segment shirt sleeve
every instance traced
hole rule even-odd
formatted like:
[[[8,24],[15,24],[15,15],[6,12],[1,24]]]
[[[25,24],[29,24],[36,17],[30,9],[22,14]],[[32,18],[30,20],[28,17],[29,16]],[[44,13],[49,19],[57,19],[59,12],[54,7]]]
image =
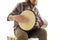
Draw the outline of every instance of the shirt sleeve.
[[[40,27],[43,25],[43,21],[41,15],[40,17],[39,10],[37,14],[38,20]]]
[[[21,7],[20,8],[21,4],[19,4],[21,3],[17,4],[16,8],[8,15],[7,20],[8,21],[12,21],[12,19],[10,19],[10,16],[17,15],[19,14]]]

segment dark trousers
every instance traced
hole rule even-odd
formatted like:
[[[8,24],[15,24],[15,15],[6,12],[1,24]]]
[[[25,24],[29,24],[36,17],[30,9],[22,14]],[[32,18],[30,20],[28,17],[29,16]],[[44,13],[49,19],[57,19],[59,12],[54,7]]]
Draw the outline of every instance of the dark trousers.
[[[39,38],[39,40],[47,40],[47,33],[45,29],[39,28],[32,30],[27,32],[22,30],[19,28],[17,28],[14,32],[14,33],[17,38],[17,40],[28,40],[28,38]]]

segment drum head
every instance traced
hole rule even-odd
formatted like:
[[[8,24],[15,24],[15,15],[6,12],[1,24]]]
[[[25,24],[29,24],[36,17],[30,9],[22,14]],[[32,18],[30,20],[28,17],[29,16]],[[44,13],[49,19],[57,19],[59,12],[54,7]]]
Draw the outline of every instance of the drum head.
[[[32,29],[34,27],[36,19],[35,16],[34,12],[29,10],[27,10],[23,11],[20,15],[24,15],[27,19],[28,17],[28,22],[23,23],[19,22],[20,28],[27,31]]]

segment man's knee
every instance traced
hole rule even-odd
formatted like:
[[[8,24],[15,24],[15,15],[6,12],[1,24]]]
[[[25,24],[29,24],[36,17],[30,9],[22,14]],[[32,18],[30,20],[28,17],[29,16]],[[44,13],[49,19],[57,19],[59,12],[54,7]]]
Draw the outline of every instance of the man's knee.
[[[25,33],[22,33],[14,35],[16,36],[17,40],[28,40],[28,35]]]
[[[18,28],[14,31],[14,33],[18,40],[20,39],[21,40],[29,38],[28,37],[27,33],[24,31]]]
[[[40,29],[39,36],[39,40],[47,40],[47,31],[44,29]]]
[[[40,29],[40,33],[44,35],[47,35],[47,31],[44,29]]]

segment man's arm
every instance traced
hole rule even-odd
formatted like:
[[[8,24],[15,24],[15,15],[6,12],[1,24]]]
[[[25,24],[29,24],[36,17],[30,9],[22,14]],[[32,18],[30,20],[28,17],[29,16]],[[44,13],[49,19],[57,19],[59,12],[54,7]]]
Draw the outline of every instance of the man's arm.
[[[13,19],[13,15],[18,15],[19,13],[20,8],[21,10],[20,5],[21,4],[17,4],[16,8],[8,15],[7,20],[8,21],[12,21]]]
[[[41,29],[42,28],[46,28],[48,24],[47,20],[41,17],[38,11],[38,19],[41,21],[39,21]]]
[[[42,17],[43,23],[44,24],[40,27],[42,28],[46,28],[48,24],[47,20],[43,18]]]

